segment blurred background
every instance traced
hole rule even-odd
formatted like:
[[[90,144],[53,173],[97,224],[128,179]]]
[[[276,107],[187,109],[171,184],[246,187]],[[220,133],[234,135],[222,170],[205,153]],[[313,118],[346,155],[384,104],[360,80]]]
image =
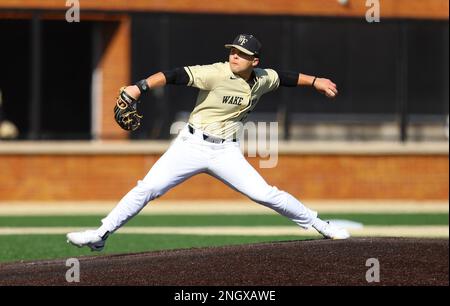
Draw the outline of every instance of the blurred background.
[[[227,60],[227,50],[222,47],[239,33],[254,33],[263,43],[262,66],[329,77],[339,85],[340,95],[336,102],[330,104],[312,90],[282,88],[266,97],[258,106],[250,120],[280,122],[280,138],[294,140],[339,140],[440,141],[445,139],[449,100],[448,0],[380,0],[380,22],[368,22],[365,16],[370,7],[362,0],[340,1],[336,0],[226,1],[76,1],[59,1],[19,1],[1,0],[0,5],[0,32],[2,36],[0,88],[3,94],[2,115],[18,128],[17,138],[23,140],[112,139],[129,137],[119,132],[111,119],[110,109],[119,86],[132,83],[160,70],[186,65],[205,64]],[[129,136],[133,139],[169,139],[171,123],[184,119],[194,106],[196,90],[169,86],[145,97],[141,106],[146,118],[143,127]],[[67,22],[66,16],[77,2],[80,9],[79,21]]]
[[[329,78],[338,84],[340,96],[332,102],[310,88],[281,88],[263,98],[248,120],[256,122],[278,121],[278,166],[271,169],[258,169],[258,158],[248,158],[267,181],[318,207],[324,201],[338,205],[369,203],[369,207],[380,205],[387,208],[406,203],[431,207],[437,203],[448,235],[449,6],[448,0],[256,0],[166,0],[103,1],[97,0],[0,0],[0,202],[5,207],[42,203],[38,206],[89,203],[109,203],[105,213],[141,178],[168,147],[173,136],[171,129],[186,120],[195,103],[196,89],[170,86],[146,94],[139,107],[145,118],[141,128],[133,133],[124,133],[115,123],[112,112],[119,88],[165,69],[227,60],[228,52],[223,46],[240,33],[253,33],[264,44],[260,67],[296,71]],[[216,203],[216,200],[247,201],[244,197],[203,173],[172,190],[162,198],[166,200]],[[376,12],[378,6],[380,14],[379,22],[369,22],[366,17]]]

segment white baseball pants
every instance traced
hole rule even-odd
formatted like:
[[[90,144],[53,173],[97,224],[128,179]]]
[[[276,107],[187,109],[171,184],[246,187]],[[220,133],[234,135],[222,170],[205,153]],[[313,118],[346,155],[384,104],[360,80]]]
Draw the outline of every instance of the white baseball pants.
[[[280,190],[276,187],[270,186],[248,162],[244,157],[237,142],[225,142],[221,144],[211,143],[203,140],[201,132],[197,130],[193,136],[186,127],[180,133],[169,148],[153,166],[143,180],[138,181],[137,185],[123,197],[116,207],[102,221],[102,225],[98,231],[102,233],[108,232],[113,233],[139,212],[148,202],[161,196],[173,187],[199,173],[207,173],[220,180],[232,188],[256,202],[272,209],[296,223],[301,227],[306,229],[310,227],[317,216],[317,212],[310,210],[288,193]]]

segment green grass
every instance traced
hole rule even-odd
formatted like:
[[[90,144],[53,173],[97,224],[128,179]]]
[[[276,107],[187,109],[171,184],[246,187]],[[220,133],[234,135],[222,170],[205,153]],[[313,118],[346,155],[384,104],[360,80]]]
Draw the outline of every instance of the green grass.
[[[136,234],[122,234],[118,233],[110,237],[104,251],[100,253],[93,253],[87,248],[77,248],[67,244],[64,235],[0,235],[0,262],[76,257],[88,255],[95,255],[139,252],[170,249],[200,247],[228,245],[287,240],[311,239],[313,237],[283,236],[212,236],[159,234],[154,235]],[[212,215],[139,215],[132,219],[126,226],[174,226],[250,226],[297,226],[288,219],[279,215]],[[397,225],[449,225],[448,213],[368,214],[346,214],[320,214],[321,219],[343,219],[361,222],[365,225],[378,225],[382,226]],[[98,227],[103,216],[96,215],[94,216],[0,216],[0,227]]]
[[[127,224],[127,226],[232,226],[297,226],[288,219],[279,215],[138,215]],[[366,225],[448,225],[449,221],[448,214],[442,213],[412,214],[350,214],[320,214],[321,219],[342,219],[360,222]],[[104,216],[0,216],[0,227],[96,227],[100,225],[100,221]]]
[[[281,236],[277,237],[251,236],[209,236],[187,235],[157,235],[119,234],[119,233],[111,236],[108,240],[104,250],[101,252],[92,252],[87,248],[78,248],[66,243],[65,235],[22,235],[0,236],[0,262],[10,262],[25,261],[41,259],[51,259],[110,254],[139,252],[172,249],[215,246],[264,242],[298,240],[310,239],[313,237]]]

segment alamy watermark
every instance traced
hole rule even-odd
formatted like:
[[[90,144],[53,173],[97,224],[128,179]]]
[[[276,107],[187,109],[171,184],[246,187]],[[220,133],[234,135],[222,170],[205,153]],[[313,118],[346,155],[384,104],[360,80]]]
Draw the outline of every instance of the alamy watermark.
[[[66,267],[70,267],[66,272],[65,277],[66,281],[70,283],[75,282],[80,282],[80,263],[78,259],[74,258],[68,258],[65,263]]]
[[[68,7],[69,7],[66,12],[65,17],[66,21],[70,23],[75,22],[80,22],[80,4],[78,0],[67,0],[65,6]]]
[[[367,282],[369,283],[376,282],[380,282],[380,264],[378,259],[376,258],[369,258],[368,260],[367,258],[365,265],[366,267],[370,267],[367,271],[365,277]]]
[[[208,125],[205,129],[206,131],[217,130],[231,130],[236,131],[235,138],[239,139],[239,143],[241,151],[246,152],[248,157],[260,157],[259,164],[260,168],[272,168],[276,167],[278,162],[279,134],[278,122],[253,122],[249,121],[245,123],[239,122],[234,122],[224,125],[220,123],[215,123]],[[186,122],[182,121],[173,123],[170,129],[170,135],[178,135],[186,126]],[[198,115],[194,117],[194,122],[201,122]]]
[[[378,0],[366,0],[365,6],[369,8],[368,9],[365,14],[366,20],[368,23],[372,23],[374,22],[379,23],[380,21],[380,1]]]

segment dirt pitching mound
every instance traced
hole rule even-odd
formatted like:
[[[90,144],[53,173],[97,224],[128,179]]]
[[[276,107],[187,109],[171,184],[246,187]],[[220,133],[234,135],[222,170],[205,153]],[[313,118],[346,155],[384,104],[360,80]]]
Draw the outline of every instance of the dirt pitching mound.
[[[279,242],[233,246],[174,250],[130,254],[84,257],[78,258],[80,265],[80,283],[70,283],[66,282],[66,259],[58,260],[0,264],[0,285],[125,285],[200,286],[204,285],[223,286],[242,286],[255,285],[260,286],[311,285],[449,285],[449,247],[448,240],[442,239],[358,238],[341,241],[320,240]],[[368,270],[374,267],[371,258],[378,259],[380,281],[368,283],[366,277]]]

